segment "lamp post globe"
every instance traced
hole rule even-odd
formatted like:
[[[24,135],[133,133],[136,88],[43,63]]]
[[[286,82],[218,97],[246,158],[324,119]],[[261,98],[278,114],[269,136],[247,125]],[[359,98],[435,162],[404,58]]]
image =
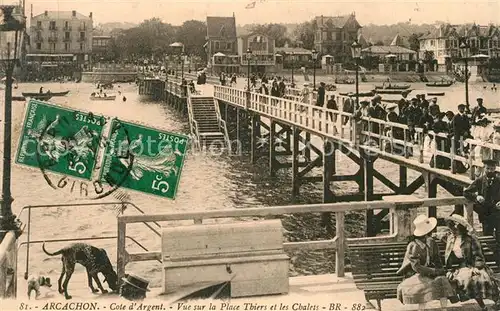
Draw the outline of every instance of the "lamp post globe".
[[[318,54],[317,50],[313,48],[312,52],[313,68],[313,90],[316,91],[316,63],[318,55]]]
[[[3,13],[4,20],[0,27],[0,62],[4,63],[6,77],[5,82],[4,121],[3,151],[2,184],[2,189],[0,221],[0,242],[7,231],[14,230],[16,234],[20,234],[20,230],[15,216],[12,212],[11,175],[11,156],[12,142],[11,138],[12,120],[12,94],[13,74],[14,70],[20,59],[21,49],[23,42],[25,23],[24,19],[20,20],[16,19],[12,14],[15,6],[0,6]]]

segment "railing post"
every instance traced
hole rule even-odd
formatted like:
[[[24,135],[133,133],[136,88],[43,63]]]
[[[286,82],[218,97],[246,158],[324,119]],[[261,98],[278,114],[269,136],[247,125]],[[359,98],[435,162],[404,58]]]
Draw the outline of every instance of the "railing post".
[[[336,212],[336,232],[337,242],[336,257],[335,266],[336,264],[335,270],[337,277],[345,277],[345,238],[344,234],[345,212]]]
[[[125,267],[127,263],[128,258],[126,248],[126,224],[119,215],[117,218],[118,223],[117,238],[117,270],[118,280],[120,281],[125,274]]]

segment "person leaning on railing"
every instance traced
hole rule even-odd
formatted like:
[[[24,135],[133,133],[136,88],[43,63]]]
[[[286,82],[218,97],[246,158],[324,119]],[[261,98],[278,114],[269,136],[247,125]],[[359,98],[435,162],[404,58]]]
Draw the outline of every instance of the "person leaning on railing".
[[[497,265],[500,265],[500,177],[496,170],[498,163],[496,160],[488,159],[483,160],[484,168],[484,174],[472,182],[470,186],[465,189],[463,194],[465,198],[475,203],[474,210],[477,214],[483,228],[483,235],[495,235],[496,246],[495,254]]]

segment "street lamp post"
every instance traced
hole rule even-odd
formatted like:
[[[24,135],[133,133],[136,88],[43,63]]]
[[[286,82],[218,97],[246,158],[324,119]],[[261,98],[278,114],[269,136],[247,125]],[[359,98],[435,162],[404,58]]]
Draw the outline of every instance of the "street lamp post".
[[[295,54],[292,50],[291,54],[292,66],[291,70],[292,69],[291,73],[292,87],[295,87],[294,80],[294,74],[295,58]]]
[[[318,53],[316,49],[313,49],[312,51],[313,69],[313,90],[316,91],[316,63],[318,55]]]
[[[16,221],[16,217],[12,211],[12,205],[13,199],[11,193],[11,145],[12,141],[11,137],[12,119],[12,97],[13,71],[20,58],[22,37],[24,34],[25,25],[24,21],[20,21],[13,17],[12,12],[15,6],[0,6],[4,16],[4,22],[0,27],[0,34],[1,38],[0,43],[0,60],[4,62],[5,66],[6,79],[5,84],[4,119],[4,133],[3,162],[2,191],[0,221],[0,242],[8,231],[14,230],[20,235],[20,230]]]
[[[249,93],[250,91],[250,67],[252,55],[252,53],[251,49],[248,48],[246,52],[247,64],[247,89]]]
[[[469,100],[468,81],[469,77],[468,68],[468,62],[469,52],[470,46],[466,38],[462,38],[459,47],[460,48],[462,52],[462,56],[464,60],[465,66],[465,99],[467,108],[469,108]]]
[[[361,45],[356,41],[351,45],[352,56],[355,61],[355,66],[356,78],[355,82],[356,92],[356,107],[359,107],[359,60],[361,56]]]
[[[184,78],[184,67],[185,55],[183,52],[181,55],[181,80]]]

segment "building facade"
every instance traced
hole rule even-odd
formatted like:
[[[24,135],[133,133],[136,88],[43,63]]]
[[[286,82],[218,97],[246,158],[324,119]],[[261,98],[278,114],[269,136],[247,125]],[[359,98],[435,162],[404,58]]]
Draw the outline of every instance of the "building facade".
[[[349,14],[351,15],[339,16],[319,16],[315,17],[316,29],[314,43],[315,48],[321,56],[327,54],[333,56],[336,62],[344,62],[347,60],[351,59],[351,46],[358,37],[358,31],[362,28],[356,19],[355,14]]]
[[[87,17],[75,11],[46,11],[43,13],[35,16],[31,16],[30,31],[30,41],[29,54],[33,60],[53,57],[55,63],[58,59],[62,59],[66,62],[70,60],[77,63],[77,66],[82,67],[90,62],[93,43],[92,39],[93,27],[92,12]]]
[[[112,58],[111,51],[112,36],[92,36],[92,59],[94,63],[96,62],[112,60],[109,58]]]
[[[443,24],[434,30],[423,36],[419,40],[420,47],[419,50],[419,59],[433,58],[437,63],[439,67],[447,66],[445,65],[459,61],[462,57],[459,46],[459,38],[466,38],[470,46],[469,56],[483,54],[488,56],[493,59],[500,57],[500,47],[499,43],[500,37],[500,31],[499,27],[492,25],[486,26],[474,25],[459,25]]]
[[[238,54],[237,38],[235,18],[233,14],[233,17],[207,17],[207,32],[205,49],[207,53],[208,65],[209,69],[213,74],[217,74],[221,72],[230,73],[235,73],[239,72],[240,62],[240,58]]]
[[[276,62],[275,49],[275,41],[273,38],[257,33],[242,34],[238,38],[238,54],[240,55],[241,63],[240,61],[241,67],[240,72],[245,72],[248,68],[249,64],[251,68],[251,72],[260,72],[258,73],[273,72],[275,69]],[[247,49],[252,50],[252,56],[249,63],[247,56]]]

